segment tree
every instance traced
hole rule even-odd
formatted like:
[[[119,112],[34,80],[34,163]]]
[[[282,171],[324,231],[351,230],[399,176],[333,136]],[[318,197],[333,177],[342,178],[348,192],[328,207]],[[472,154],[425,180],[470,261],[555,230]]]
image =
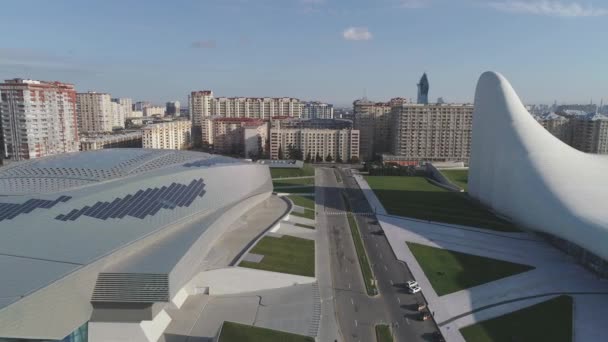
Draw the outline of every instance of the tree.
[[[280,145],[278,151],[278,157],[276,157],[280,160],[284,159],[283,158],[283,155],[282,148]]]
[[[328,154],[325,159],[326,162],[332,162],[333,160],[333,159],[331,155],[331,154],[328,153]]]
[[[336,160],[336,162],[340,163],[344,162],[343,161],[341,157],[340,153],[337,153]]]
[[[308,163],[310,163],[312,160],[311,152],[309,151],[306,156],[305,162],[306,161]]]
[[[359,162],[359,158],[355,156],[354,156],[350,158],[350,163],[353,164],[358,164]]]
[[[323,160],[323,159],[319,154],[317,151],[315,158],[315,161],[318,162],[322,162]]]

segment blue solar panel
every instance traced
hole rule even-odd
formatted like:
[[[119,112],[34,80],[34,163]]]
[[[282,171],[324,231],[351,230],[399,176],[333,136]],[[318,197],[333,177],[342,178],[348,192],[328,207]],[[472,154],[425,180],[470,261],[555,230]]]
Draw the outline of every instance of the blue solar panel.
[[[168,186],[163,186],[160,188],[148,188],[144,190],[138,190],[134,195],[130,194],[122,198],[117,198],[110,202],[97,202],[91,206],[86,206],[80,209],[75,209],[66,214],[57,215],[56,219],[62,221],[75,220],[83,215],[103,220],[110,218],[121,218],[129,216],[141,219],[154,215],[162,209],[173,209],[176,207],[188,207],[195,201],[197,197],[202,197],[205,193],[205,185],[203,179],[195,179],[187,185],[176,183],[172,183]],[[28,207],[40,207],[40,205],[48,205],[47,203],[33,202],[27,204]],[[0,202],[0,221],[3,214],[3,208]],[[67,199],[61,198],[64,203]],[[12,209],[7,206],[7,210]]]
[[[69,196],[61,196],[55,200],[30,199],[25,202],[21,204],[11,203],[0,203],[0,221],[7,219],[12,219],[22,214],[26,214],[32,212],[33,210],[41,208],[46,209],[52,208],[52,207],[60,202],[66,202],[72,198]]]
[[[205,159],[187,163],[183,164],[183,166],[188,167],[205,167],[210,166],[221,163],[223,164],[236,163],[240,163],[241,161],[237,159],[225,157],[212,157],[214,158]]]

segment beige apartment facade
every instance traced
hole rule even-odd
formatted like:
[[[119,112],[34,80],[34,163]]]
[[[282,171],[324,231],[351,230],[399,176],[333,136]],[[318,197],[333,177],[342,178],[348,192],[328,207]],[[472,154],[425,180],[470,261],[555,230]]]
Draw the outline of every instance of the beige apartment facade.
[[[393,107],[391,117],[391,154],[399,156],[401,160],[407,160],[413,162],[430,161],[428,162],[460,161],[468,163],[470,155],[472,130],[473,105],[469,104],[405,104]]]
[[[114,116],[113,102],[111,100],[110,94],[94,92],[89,92],[85,93],[78,93],[76,99],[77,97],[78,118],[79,122],[79,129],[81,133],[102,133],[111,132],[115,123]]]
[[[214,152],[223,154],[240,155],[252,157],[262,154],[266,151],[266,142],[268,138],[268,123],[260,119],[244,118],[211,117],[202,121],[202,138],[203,146]]]
[[[369,161],[382,154],[390,151],[391,147],[390,132],[391,134],[391,115],[393,107],[400,106],[408,102],[402,98],[395,98],[387,102],[375,102],[364,99],[358,100],[353,103],[354,124],[354,128],[360,131],[361,139],[360,145],[361,147],[360,151],[362,160]]]
[[[151,124],[142,128],[142,142],[143,148],[164,149],[175,149],[173,150],[187,149],[191,143],[191,129],[192,125],[190,121],[184,120],[176,120],[167,122]]]

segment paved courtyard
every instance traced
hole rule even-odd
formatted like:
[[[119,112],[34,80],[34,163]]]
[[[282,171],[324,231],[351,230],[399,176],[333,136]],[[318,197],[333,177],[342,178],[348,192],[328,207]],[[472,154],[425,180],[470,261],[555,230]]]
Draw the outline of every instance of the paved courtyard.
[[[422,286],[424,295],[447,341],[465,341],[458,329],[472,324],[509,313],[549,299],[561,294],[571,294],[574,300],[573,341],[598,341],[608,335],[608,326],[604,323],[608,313],[608,281],[599,279],[568,256],[532,234],[526,233],[504,233],[462,226],[423,221],[387,215],[377,198],[362,177],[356,176],[357,180],[370,203],[376,207],[377,217],[397,258],[407,263],[416,279]],[[439,248],[533,266],[533,270],[438,297],[420,266],[407,246],[406,241]]]

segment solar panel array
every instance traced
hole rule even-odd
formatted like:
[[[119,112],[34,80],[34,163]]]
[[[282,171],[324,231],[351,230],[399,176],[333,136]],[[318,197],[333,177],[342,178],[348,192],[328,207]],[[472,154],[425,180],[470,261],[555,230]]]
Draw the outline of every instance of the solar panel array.
[[[164,186],[160,188],[148,188],[145,190],[139,190],[134,194],[130,194],[122,198],[117,198],[110,202],[97,202],[91,206],[86,206],[80,209],[75,209],[67,214],[58,215],[55,219],[63,221],[74,221],[83,215],[103,220],[110,218],[123,218],[128,215],[129,216],[142,219],[149,215],[154,215],[161,209],[173,209],[176,207],[187,207],[191,205],[197,197],[202,197],[205,193],[203,179],[195,179],[188,185],[173,183],[168,186]]]
[[[222,163],[240,163],[241,161],[237,159],[225,157],[215,157],[213,158],[205,159],[187,163],[183,164],[183,166],[188,167],[204,167]]]
[[[43,208],[47,209],[51,208],[60,202],[66,202],[72,198],[69,196],[61,196],[55,200],[31,199],[21,204],[9,203],[0,203],[0,221],[8,219],[12,219],[21,214],[29,213],[35,209],[39,208]]]

